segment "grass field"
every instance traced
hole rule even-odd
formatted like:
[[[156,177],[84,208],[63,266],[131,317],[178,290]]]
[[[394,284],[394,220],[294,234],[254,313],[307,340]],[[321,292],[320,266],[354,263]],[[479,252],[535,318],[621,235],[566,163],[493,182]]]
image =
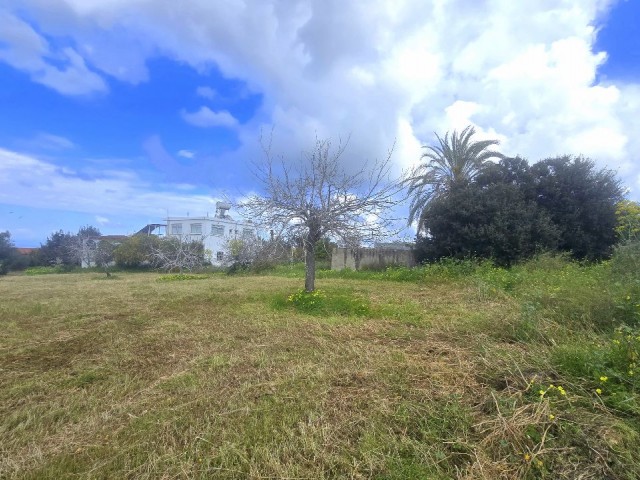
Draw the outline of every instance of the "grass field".
[[[633,282],[611,280],[611,265],[587,267],[550,259],[509,271],[483,266],[466,271],[461,266],[378,274],[320,273],[315,297],[298,292],[303,283],[300,269],[281,269],[270,275],[180,277],[149,273],[25,275],[0,278],[0,478],[134,478],[309,479],[332,478],[374,479],[517,478],[640,479],[640,411],[634,358],[640,348],[640,332],[634,327],[639,291]]]

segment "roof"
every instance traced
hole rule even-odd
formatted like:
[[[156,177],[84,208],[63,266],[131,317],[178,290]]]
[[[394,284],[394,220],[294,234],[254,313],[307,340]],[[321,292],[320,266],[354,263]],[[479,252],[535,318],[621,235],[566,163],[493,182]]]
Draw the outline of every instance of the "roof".
[[[109,241],[123,241],[130,237],[127,235],[102,235],[100,236],[95,236],[87,237],[88,239],[93,240],[100,241],[104,240]]]
[[[137,232],[133,235],[148,235],[154,232],[154,230],[158,229],[162,227],[166,227],[166,224],[151,223],[153,224],[148,224],[142,228]]]
[[[19,254],[26,255],[28,255],[35,252],[39,250],[39,248],[27,247],[20,247],[16,248],[16,250]]]
[[[130,237],[127,235],[103,235],[99,237],[96,237],[100,240],[112,240],[121,241],[125,240]]]

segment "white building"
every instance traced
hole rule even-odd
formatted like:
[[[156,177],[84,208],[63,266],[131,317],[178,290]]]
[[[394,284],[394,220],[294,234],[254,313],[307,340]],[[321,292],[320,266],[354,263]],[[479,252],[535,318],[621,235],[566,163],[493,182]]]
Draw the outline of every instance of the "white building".
[[[211,262],[215,265],[220,265],[224,262],[226,253],[226,246],[229,240],[249,235],[257,235],[256,227],[250,222],[235,220],[227,213],[231,205],[224,202],[217,202],[215,216],[189,217],[167,217],[166,235],[178,237],[182,240],[202,241],[206,250],[211,253]]]

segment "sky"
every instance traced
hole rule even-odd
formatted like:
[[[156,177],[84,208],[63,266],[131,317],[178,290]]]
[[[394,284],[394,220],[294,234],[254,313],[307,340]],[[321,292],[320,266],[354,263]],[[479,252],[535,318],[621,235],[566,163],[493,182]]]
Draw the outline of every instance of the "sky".
[[[435,135],[474,124],[480,138],[499,139],[501,153],[523,156],[532,162],[560,154],[583,155],[618,173],[632,200],[640,200],[640,13],[640,0],[378,0],[370,2],[351,0],[183,0],[0,0],[0,231],[9,230],[17,247],[39,246],[55,230],[76,232],[83,225],[95,225],[105,234],[128,234],[168,216],[213,214],[217,199],[240,199],[259,188],[249,166],[262,158],[261,139],[271,138],[273,152],[289,160],[302,159],[317,137],[349,142],[342,159],[346,169],[384,158],[391,147],[394,175],[420,162],[421,146],[435,143]],[[397,207],[406,217],[408,204]]]

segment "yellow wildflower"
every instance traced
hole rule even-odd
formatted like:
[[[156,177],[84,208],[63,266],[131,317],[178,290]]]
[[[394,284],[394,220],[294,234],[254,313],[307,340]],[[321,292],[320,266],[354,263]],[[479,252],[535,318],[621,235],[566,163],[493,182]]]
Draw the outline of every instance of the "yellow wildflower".
[[[606,376],[601,376],[600,379],[601,382],[606,382],[608,379],[608,377]]]
[[[602,392],[603,391],[599,388],[598,388],[595,390],[598,395],[600,395]]]

